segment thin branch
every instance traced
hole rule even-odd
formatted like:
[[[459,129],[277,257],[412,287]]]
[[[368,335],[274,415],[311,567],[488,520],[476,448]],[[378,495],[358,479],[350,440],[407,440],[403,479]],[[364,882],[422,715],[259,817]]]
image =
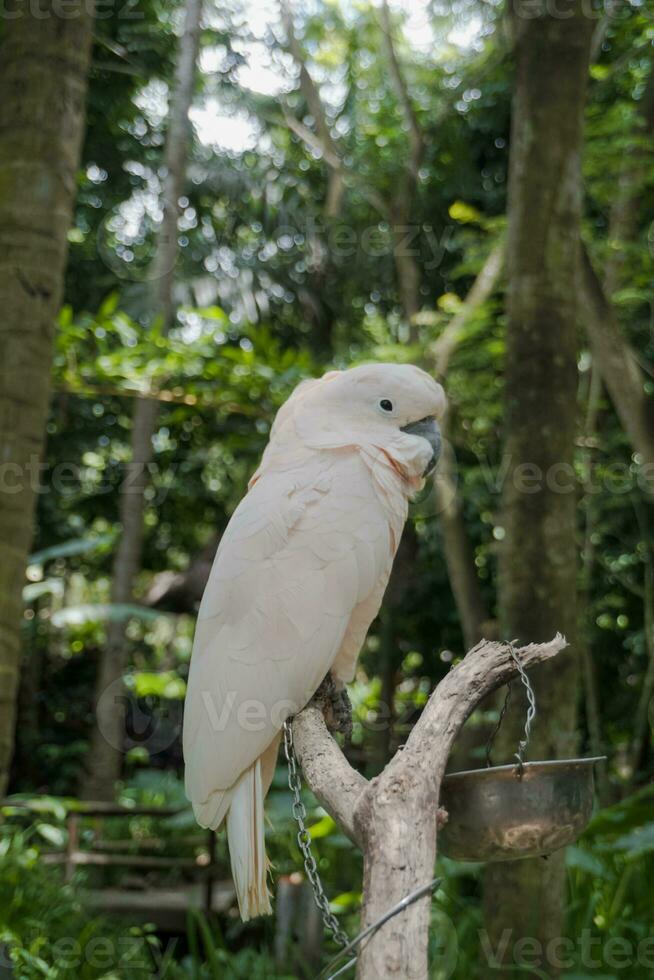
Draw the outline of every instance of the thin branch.
[[[582,563],[578,601],[580,626],[577,647],[581,652],[585,697],[586,718],[592,754],[598,757],[603,756],[602,722],[595,661],[589,640],[589,632],[592,586],[596,561],[596,550],[593,540],[593,533],[596,523],[596,509],[595,502],[589,490],[592,481],[593,467],[592,447],[597,433],[597,421],[603,387],[599,369],[594,363],[591,368],[583,433],[584,438],[583,463],[585,501],[586,499],[584,537],[581,555]],[[597,790],[600,801],[604,803],[608,800],[608,786],[606,764],[602,763],[597,770]]]
[[[503,242],[496,245],[491,251],[468,293],[460,309],[448,324],[441,334],[428,349],[427,358],[434,363],[434,373],[437,378],[443,378],[447,372],[451,356],[461,340],[466,327],[471,317],[493,294],[501,273],[505,256],[505,248]]]
[[[302,140],[309,149],[321,154],[323,158],[329,167],[342,171],[343,167],[341,159],[330,144],[325,145],[321,139],[308,127],[289,112],[286,107],[282,107],[285,122],[289,129]]]
[[[424,138],[409,92],[400,64],[393,38],[393,27],[387,0],[383,0],[379,13],[382,31],[387,54],[391,78],[404,118],[409,135],[411,168],[413,178],[417,179],[421,163],[424,156],[425,146]]]
[[[441,425],[444,438],[444,448],[434,482],[438,512],[448,576],[460,622],[465,648],[470,649],[487,633],[490,615],[482,593],[475,563],[474,549],[467,532],[462,497],[457,485],[455,450],[449,440],[446,419]]]
[[[615,16],[614,12],[609,11],[604,14],[599,21],[595,29],[591,43],[590,57],[589,61],[592,66],[599,58],[602,50],[603,44],[609,28],[612,24],[613,17]]]
[[[53,391],[84,398],[110,397],[125,398],[131,398],[197,407],[198,409],[209,408],[223,412],[244,415],[253,417],[260,414],[258,409],[232,402],[222,402],[216,399],[190,393],[180,393],[177,389],[173,391],[165,389],[153,390],[136,389],[107,384],[93,384],[82,382],[72,384],[64,381],[53,384]]]
[[[390,220],[390,209],[384,198],[353,171],[347,167],[341,157],[333,155],[336,148],[335,143],[330,147],[324,146],[317,135],[283,107],[284,121],[288,128],[298,136],[310,150],[321,153],[328,167],[338,171],[345,182],[353,185],[367,202],[386,220]],[[276,122],[280,120],[270,120]]]
[[[409,142],[409,160],[395,187],[390,209],[395,240],[394,253],[399,292],[402,306],[409,329],[409,337],[412,343],[419,339],[416,317],[422,306],[420,291],[422,272],[414,254],[405,247],[405,233],[411,225],[413,208],[419,185],[419,172],[425,149],[425,139],[416,115],[393,41],[391,17],[387,0],[383,0],[379,13],[381,31],[389,65],[391,80],[403,114]]]
[[[280,8],[289,50],[300,71],[300,87],[315,123],[322,153],[330,169],[330,178],[327,197],[326,211],[327,217],[336,217],[340,211],[344,189],[341,158],[335,141],[332,134],[322,100],[317,86],[307,68],[303,51],[295,33],[292,10],[287,0],[280,0]]]
[[[614,580],[630,593],[640,598],[644,598],[645,593],[642,586],[617,569],[601,554],[597,554],[597,559],[602,566]]]

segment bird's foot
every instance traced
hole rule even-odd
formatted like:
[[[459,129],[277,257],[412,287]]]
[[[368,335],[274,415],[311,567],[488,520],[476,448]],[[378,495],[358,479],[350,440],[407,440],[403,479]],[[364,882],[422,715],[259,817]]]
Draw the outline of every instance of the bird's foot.
[[[327,727],[332,734],[339,733],[349,740],[352,735],[353,724],[352,719],[352,706],[346,689],[342,682],[336,680],[331,673],[328,673],[315,694],[314,699],[322,709]]]
[[[437,809],[437,829],[441,829],[448,823],[449,819],[449,815],[448,811],[443,808],[439,806]]]

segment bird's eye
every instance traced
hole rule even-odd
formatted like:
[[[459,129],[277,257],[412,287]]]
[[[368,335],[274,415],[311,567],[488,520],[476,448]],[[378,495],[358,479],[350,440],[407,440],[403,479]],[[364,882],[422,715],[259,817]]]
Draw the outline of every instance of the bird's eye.
[[[380,400],[379,405],[382,410],[389,413],[393,411],[393,404],[391,400],[385,398]]]

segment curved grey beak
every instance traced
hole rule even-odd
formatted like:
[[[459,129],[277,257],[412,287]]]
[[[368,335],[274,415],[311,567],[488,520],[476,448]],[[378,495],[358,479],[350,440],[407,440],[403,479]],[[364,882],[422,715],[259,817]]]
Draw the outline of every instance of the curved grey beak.
[[[422,477],[426,477],[433,472],[441,455],[442,443],[441,431],[439,426],[434,417],[428,417],[401,428],[403,432],[426,439],[432,449],[432,457]]]

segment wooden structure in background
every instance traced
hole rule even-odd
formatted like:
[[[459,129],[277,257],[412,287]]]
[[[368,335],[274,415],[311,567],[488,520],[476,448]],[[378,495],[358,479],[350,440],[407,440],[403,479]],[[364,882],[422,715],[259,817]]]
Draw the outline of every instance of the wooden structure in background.
[[[231,880],[221,880],[219,866],[216,860],[216,838],[213,832],[207,831],[192,835],[185,839],[186,846],[201,848],[195,856],[173,857],[165,854],[166,840],[160,837],[114,839],[104,835],[108,822],[117,818],[142,817],[170,818],[182,814],[186,808],[129,807],[103,802],[75,803],[66,816],[67,839],[64,848],[43,851],[43,862],[63,865],[66,882],[72,880],[76,869],[81,866],[111,869],[126,868],[125,881],[116,885],[98,886],[85,890],[86,901],[99,912],[118,915],[133,923],[150,922],[163,931],[185,932],[188,911],[195,908],[207,914],[227,911],[233,905],[235,894]],[[31,801],[4,800],[1,805],[36,814],[43,815]],[[184,880],[168,883],[153,882],[153,872],[163,875],[172,870],[179,871]],[[90,824],[92,831],[90,842],[82,832],[82,824]]]

